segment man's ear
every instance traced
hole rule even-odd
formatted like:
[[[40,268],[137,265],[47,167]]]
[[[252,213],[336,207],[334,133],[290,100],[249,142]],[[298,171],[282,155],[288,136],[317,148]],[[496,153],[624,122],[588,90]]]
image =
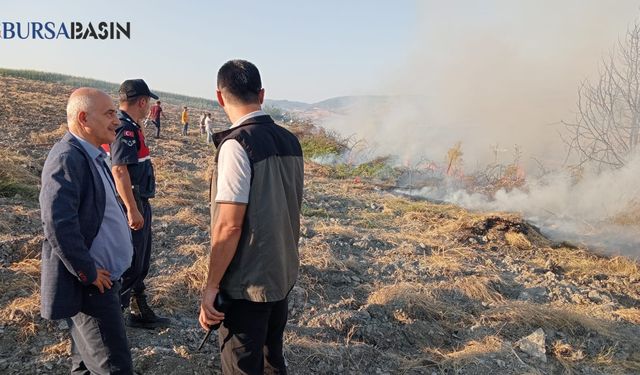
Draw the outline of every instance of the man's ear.
[[[86,126],[87,120],[87,112],[81,111],[79,111],[77,116],[78,124],[80,124],[82,126]]]
[[[259,103],[262,105],[263,104],[265,92],[264,88],[261,88],[258,94]]]
[[[216,90],[216,94],[218,102],[219,103],[221,107],[223,107],[225,106],[223,97],[222,96],[222,92],[220,90]]]

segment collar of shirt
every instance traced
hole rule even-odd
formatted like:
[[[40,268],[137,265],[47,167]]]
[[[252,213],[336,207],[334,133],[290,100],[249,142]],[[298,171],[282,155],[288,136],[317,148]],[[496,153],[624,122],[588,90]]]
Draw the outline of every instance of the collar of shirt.
[[[122,121],[123,120],[127,121],[136,126],[136,127],[140,127],[126,112],[122,110],[118,110],[117,113],[118,118]]]
[[[100,148],[98,148],[93,145],[78,135],[77,135],[70,131],[70,132],[80,143],[85,150],[93,160],[103,160],[106,155],[104,151]]]
[[[236,120],[230,128],[234,128],[238,126],[248,119],[255,117],[267,115],[267,113],[262,110],[258,110],[247,114]]]

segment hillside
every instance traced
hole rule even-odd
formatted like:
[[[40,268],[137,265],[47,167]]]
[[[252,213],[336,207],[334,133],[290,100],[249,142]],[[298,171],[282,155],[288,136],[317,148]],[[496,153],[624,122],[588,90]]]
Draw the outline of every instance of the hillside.
[[[266,106],[270,106],[278,108],[287,111],[303,111],[307,109],[312,105],[302,102],[285,100],[281,100],[265,99],[264,103]]]
[[[119,87],[119,83],[115,83],[99,80],[87,78],[71,76],[63,74],[37,71],[0,68],[0,76],[29,79],[27,80],[46,82],[75,87],[83,86],[96,88],[115,95]],[[149,82],[152,92],[157,94],[165,104],[171,104],[179,106],[184,106],[200,108],[215,108],[219,106],[214,100],[171,93],[156,90],[151,82]]]
[[[300,251],[301,271],[298,283],[291,293],[285,351],[292,374],[562,374],[640,374],[640,268],[636,260],[602,257],[568,244],[550,241],[515,214],[470,212],[455,206],[415,200],[393,194],[366,178],[340,178],[334,169],[307,162]],[[64,133],[66,99],[73,87],[61,84],[0,75],[0,159],[0,369],[3,374],[33,373],[68,374],[70,344],[62,323],[45,321],[39,317],[39,261],[42,237],[37,198],[40,168],[52,144]],[[164,139],[147,138],[158,177],[158,195],[154,200],[154,245],[149,288],[154,304],[174,322],[168,330],[128,330],[135,368],[143,374],[219,374],[218,340],[212,340],[201,353],[195,350],[203,334],[197,323],[199,291],[204,282],[208,255],[208,171],[214,150],[192,131],[188,137],[180,137],[178,103],[168,103]],[[227,123],[220,108],[209,108],[220,127]],[[309,142],[313,140],[304,127],[292,125],[292,130]]]

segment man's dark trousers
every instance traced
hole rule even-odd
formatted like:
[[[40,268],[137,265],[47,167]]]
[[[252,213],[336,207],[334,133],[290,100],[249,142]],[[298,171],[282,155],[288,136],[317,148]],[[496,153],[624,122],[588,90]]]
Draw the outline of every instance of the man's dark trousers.
[[[133,246],[133,259],[130,267],[123,275],[121,303],[123,307],[128,307],[130,303],[131,293],[138,295],[144,293],[145,287],[144,280],[149,272],[152,241],[152,232],[151,228],[152,212],[148,199],[142,199],[142,214],[144,221],[143,229],[131,231]]]
[[[160,118],[159,118],[154,121],[156,128],[156,138],[159,138],[160,136],[160,131],[161,125]]]
[[[119,281],[114,281],[111,289],[105,289],[103,294],[93,285],[84,287],[82,298],[83,304],[80,312],[68,320],[71,328],[72,344],[72,362],[71,373],[76,375],[103,374],[125,374],[129,375],[133,373],[133,368],[119,298],[121,285]]]
[[[221,356],[223,374],[287,374],[286,365],[283,353],[283,333],[286,325],[288,314],[288,300],[286,297],[283,301],[260,303],[237,299],[232,300],[225,314],[225,319],[218,332]]]

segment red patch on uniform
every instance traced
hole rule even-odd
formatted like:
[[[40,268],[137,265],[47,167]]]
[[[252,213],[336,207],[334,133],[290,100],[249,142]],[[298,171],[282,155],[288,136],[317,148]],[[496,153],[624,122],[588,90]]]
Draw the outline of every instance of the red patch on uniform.
[[[124,132],[124,136],[129,137],[134,137],[134,132],[132,131],[125,130]]]
[[[138,129],[138,138],[140,146],[139,145],[138,153],[138,157],[139,159],[147,157],[151,154],[148,147],[145,142],[145,138],[142,129]]]

